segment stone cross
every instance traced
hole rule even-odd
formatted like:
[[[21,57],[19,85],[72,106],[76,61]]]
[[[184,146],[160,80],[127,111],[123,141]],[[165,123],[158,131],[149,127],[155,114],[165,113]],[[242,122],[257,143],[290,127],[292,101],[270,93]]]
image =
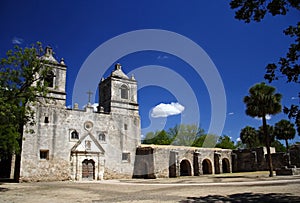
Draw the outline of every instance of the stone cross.
[[[90,89],[87,93],[88,95],[88,103],[92,102],[91,101],[91,97],[93,93],[92,91],[91,93]]]

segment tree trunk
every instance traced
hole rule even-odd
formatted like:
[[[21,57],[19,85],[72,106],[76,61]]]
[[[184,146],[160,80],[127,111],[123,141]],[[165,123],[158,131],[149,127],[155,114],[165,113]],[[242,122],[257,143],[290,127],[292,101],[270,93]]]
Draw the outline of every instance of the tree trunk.
[[[15,162],[14,177],[14,181],[19,182],[20,180],[20,176],[21,160],[22,147],[23,139],[23,134],[24,126],[22,122],[19,123],[21,123],[19,129],[20,137],[18,141],[19,145],[20,152],[17,154],[16,155]]]
[[[263,122],[263,127],[265,138],[266,145],[267,151],[268,166],[269,168],[269,177],[273,177],[273,168],[271,155],[270,148],[270,141],[268,133],[267,128],[266,118],[264,114],[262,118]]]
[[[286,151],[288,154],[289,150],[288,139],[285,139],[286,145]]]

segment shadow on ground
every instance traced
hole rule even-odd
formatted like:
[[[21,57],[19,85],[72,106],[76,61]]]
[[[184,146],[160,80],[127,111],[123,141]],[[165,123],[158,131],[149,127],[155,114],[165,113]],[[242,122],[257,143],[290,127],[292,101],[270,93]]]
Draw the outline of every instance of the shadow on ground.
[[[259,194],[261,193],[237,193],[239,194],[234,194],[226,196],[216,195],[211,195],[200,197],[189,197],[185,200],[180,201],[180,203],[200,203],[204,202],[209,203],[217,203],[215,202],[222,203],[251,203],[257,202],[272,203],[277,203],[294,202],[298,202],[300,203],[300,196],[294,196],[290,194],[286,193],[278,194],[280,193]]]

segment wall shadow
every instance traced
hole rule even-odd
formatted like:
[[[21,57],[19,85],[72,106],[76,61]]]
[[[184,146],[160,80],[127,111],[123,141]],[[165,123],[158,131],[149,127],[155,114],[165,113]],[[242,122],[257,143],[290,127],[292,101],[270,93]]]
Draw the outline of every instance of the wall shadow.
[[[270,193],[266,194],[256,193],[236,193],[238,194],[227,195],[229,196],[215,195],[211,195],[200,197],[189,197],[185,200],[180,201],[180,203],[205,203],[203,202],[210,203],[220,202],[233,203],[242,203],[240,202],[247,203],[259,202],[270,203],[277,203],[294,202],[298,202],[300,203],[300,196],[295,196],[291,194],[287,193]]]

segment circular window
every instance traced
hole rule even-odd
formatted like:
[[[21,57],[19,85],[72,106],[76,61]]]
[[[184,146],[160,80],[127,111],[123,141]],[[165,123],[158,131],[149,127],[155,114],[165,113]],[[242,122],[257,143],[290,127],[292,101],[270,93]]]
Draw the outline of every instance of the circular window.
[[[86,123],[85,121],[84,128],[89,131],[93,128],[93,123],[89,121],[87,121]]]

